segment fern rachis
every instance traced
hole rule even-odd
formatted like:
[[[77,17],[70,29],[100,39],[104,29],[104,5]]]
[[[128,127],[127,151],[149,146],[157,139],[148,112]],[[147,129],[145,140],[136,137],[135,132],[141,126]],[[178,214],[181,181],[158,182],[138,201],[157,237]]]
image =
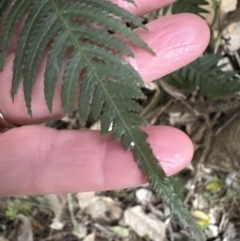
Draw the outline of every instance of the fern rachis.
[[[161,195],[170,207],[172,211],[184,225],[191,229],[197,240],[204,240],[203,234],[187,212],[181,200],[177,197],[175,189],[170,179],[166,177],[146,140],[148,136],[138,127],[145,124],[144,120],[139,115],[141,108],[135,100],[145,98],[140,89],[143,83],[138,73],[120,56],[124,55],[133,56],[133,54],[128,46],[121,38],[126,40],[152,53],[152,51],[139,37],[122,22],[127,21],[136,26],[143,27],[140,20],[110,2],[103,0],[79,0],[75,1],[55,0],[17,0],[10,9],[2,32],[1,39],[2,52],[0,56],[0,67],[3,67],[10,41],[17,23],[23,14],[29,11],[19,40],[14,63],[12,87],[11,93],[13,98],[19,86],[22,76],[26,103],[29,114],[32,115],[31,108],[32,90],[38,67],[43,53],[51,41],[45,73],[45,85],[44,89],[47,106],[51,112],[56,81],[61,69],[64,58],[68,49],[73,49],[67,61],[62,81],[62,90],[61,95],[62,105],[66,113],[72,112],[74,108],[74,97],[77,93],[80,73],[82,74],[78,108],[81,120],[85,123],[90,113],[96,120],[101,119],[101,133],[107,136],[109,128],[113,122],[112,134],[115,141],[121,141],[125,150],[131,150],[139,167],[146,176],[154,190]],[[0,6],[0,14],[9,7],[6,0]],[[99,29],[113,30],[117,35],[112,35],[105,31],[101,33]],[[76,22],[83,22],[79,27]]]

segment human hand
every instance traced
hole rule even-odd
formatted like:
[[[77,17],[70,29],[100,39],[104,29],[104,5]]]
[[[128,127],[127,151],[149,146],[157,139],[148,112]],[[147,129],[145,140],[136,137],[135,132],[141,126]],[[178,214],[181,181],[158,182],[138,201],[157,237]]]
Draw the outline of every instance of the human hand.
[[[121,144],[112,142],[111,137],[103,138],[99,132],[86,130],[72,131],[67,130],[57,131],[43,126],[31,125],[12,129],[0,135],[0,196],[5,196],[29,194],[63,193],[96,190],[96,191],[125,188],[146,182],[134,160],[131,153],[123,151]],[[129,59],[130,63],[137,69],[145,82],[149,82],[161,77],[187,64],[197,58],[205,49],[209,40],[209,31],[207,25],[199,17],[188,14],[181,14],[173,16],[168,16],[152,22],[147,25],[149,32],[140,29],[136,30],[141,37],[155,51],[156,57],[143,50],[133,47],[136,59]],[[22,86],[15,97],[13,104],[10,94],[15,43],[20,30],[17,30],[4,70],[0,74],[0,108],[4,116],[8,121],[17,125],[36,124],[63,117],[64,113],[61,107],[60,94],[60,81],[55,92],[53,112],[50,116],[46,105],[43,91],[43,78],[46,61],[43,60],[38,72],[36,81],[33,91],[33,99],[32,104],[33,118],[29,117],[26,110]],[[188,165],[192,158],[193,148],[190,140],[183,132],[170,127],[158,126],[143,128],[149,135],[148,141],[167,175],[173,175]],[[140,15],[161,7],[174,1],[170,0],[156,0],[146,1],[136,0],[138,8],[120,0],[111,0],[115,3],[119,2],[121,6],[135,14]]]

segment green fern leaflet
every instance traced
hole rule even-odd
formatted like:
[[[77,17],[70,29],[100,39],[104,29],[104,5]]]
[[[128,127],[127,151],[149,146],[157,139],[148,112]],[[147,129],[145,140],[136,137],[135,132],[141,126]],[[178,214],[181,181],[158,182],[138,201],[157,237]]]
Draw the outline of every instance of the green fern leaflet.
[[[200,15],[202,13],[208,13],[208,11],[202,7],[205,5],[206,5],[210,4],[205,0],[182,0],[174,3],[172,7],[172,12],[173,14],[187,12],[196,14]]]
[[[169,11],[173,14],[184,13],[192,13],[200,16],[201,18],[203,13],[208,13],[208,10],[207,10],[203,7],[209,5],[209,3],[205,0],[178,0],[171,5],[169,6],[165,6],[163,9],[163,16],[164,16],[168,13],[169,9],[172,11]]]
[[[59,0],[17,0],[12,6],[7,16],[0,40],[1,51],[0,60],[0,67],[3,68],[6,57],[8,53],[9,45],[17,24],[26,12],[27,16],[18,43],[14,62],[12,86],[11,93],[13,98],[17,91],[22,78],[23,80],[24,93],[28,112],[32,116],[31,104],[34,81],[43,56],[47,51],[47,62],[45,71],[44,90],[47,105],[51,113],[55,87],[59,75],[63,70],[61,98],[63,107],[66,113],[71,113],[75,107],[75,97],[78,96],[78,108],[81,120],[85,123],[90,113],[96,120],[101,119],[101,133],[107,136],[109,128],[113,124],[112,136],[115,141],[121,141],[125,150],[131,150],[139,167],[145,175],[156,192],[160,194],[174,213],[184,225],[190,229],[195,236],[195,240],[205,240],[202,232],[189,215],[182,202],[177,196],[174,187],[170,179],[166,177],[146,140],[148,136],[138,127],[145,124],[144,120],[139,115],[141,108],[136,101],[145,98],[141,90],[143,83],[139,75],[121,56],[134,56],[126,41],[153,53],[151,49],[130,29],[123,23],[128,22],[134,26],[144,28],[141,20],[108,1],[102,0],[77,0],[73,1]],[[4,1],[1,5],[1,12],[9,7],[8,1]],[[108,30],[114,31],[116,35],[109,34]]]
[[[228,70],[224,70],[227,64],[223,63],[219,65],[220,57],[214,54],[206,54],[194,62],[167,76],[165,78],[168,82],[178,87],[186,89],[193,90],[198,87],[201,94],[207,98],[212,99],[216,98],[240,91],[240,79],[237,75],[235,71]]]

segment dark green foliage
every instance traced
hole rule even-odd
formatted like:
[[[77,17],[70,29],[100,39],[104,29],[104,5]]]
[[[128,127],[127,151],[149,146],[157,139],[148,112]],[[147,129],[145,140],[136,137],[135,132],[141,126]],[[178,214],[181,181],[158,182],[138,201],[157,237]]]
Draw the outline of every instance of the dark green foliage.
[[[47,61],[44,78],[44,91],[47,105],[51,113],[52,109],[53,99],[56,83],[59,76],[63,70],[61,98],[63,107],[66,113],[70,113],[76,108],[76,98],[78,98],[78,108],[81,120],[85,123],[90,113],[96,120],[101,119],[101,131],[104,136],[108,134],[110,126],[112,125],[112,136],[115,141],[122,141],[125,150],[132,150],[136,161],[156,192],[160,194],[180,221],[193,232],[196,240],[203,241],[204,237],[201,231],[189,215],[181,200],[177,195],[170,179],[166,178],[147,141],[147,135],[138,127],[146,123],[140,116],[141,106],[135,101],[146,98],[141,91],[143,83],[138,73],[120,56],[134,56],[126,41],[153,53],[151,49],[128,27],[124,24],[125,20],[134,26],[144,28],[141,20],[115,5],[105,0],[77,0],[73,1],[59,0],[17,0],[11,9],[6,20],[0,44],[2,51],[0,58],[0,66],[3,67],[10,42],[16,28],[16,23],[20,20],[23,13],[28,12],[18,44],[14,64],[11,94],[13,98],[17,91],[20,83],[23,78],[24,93],[28,112],[32,116],[31,104],[32,98],[32,90],[38,69],[44,54],[47,53]],[[114,31],[117,35],[111,35],[108,30]]]
[[[193,90],[199,87],[199,90],[202,95],[208,98],[215,98],[239,91],[240,89],[240,79],[236,75],[235,71],[224,71],[223,68],[227,65],[225,64],[218,65],[220,59],[217,55],[211,54],[206,54],[192,63],[169,75],[165,77],[168,82],[178,87]]]
[[[205,0],[179,0],[169,6],[164,7],[163,10],[163,15],[167,15],[166,14],[171,7],[171,12],[172,14],[185,13],[191,13],[196,14],[202,17],[201,14],[204,13],[208,13],[208,11],[202,7],[205,5],[208,5],[208,2]]]
[[[182,0],[174,3],[172,7],[172,12],[173,14],[187,12],[196,14],[200,15],[202,13],[208,13],[208,11],[201,6],[208,5],[208,2],[205,0]]]
[[[1,38],[1,50],[2,52],[0,56],[0,69],[4,68],[3,67],[4,61],[8,53],[8,50],[11,42],[11,38],[15,30],[16,26],[26,11],[31,2],[31,0],[27,0],[29,1],[23,1],[18,4],[15,4],[11,9],[11,15],[10,13],[6,21],[6,23],[2,31]],[[2,7],[3,9],[0,8],[0,10],[4,10],[6,8],[7,8],[10,2],[11,1],[3,1],[2,3]],[[2,12],[2,11],[0,13],[0,17]]]
[[[2,19],[3,15],[3,14],[7,8],[8,8],[11,3],[11,1],[7,0],[1,0],[0,5],[0,21]]]

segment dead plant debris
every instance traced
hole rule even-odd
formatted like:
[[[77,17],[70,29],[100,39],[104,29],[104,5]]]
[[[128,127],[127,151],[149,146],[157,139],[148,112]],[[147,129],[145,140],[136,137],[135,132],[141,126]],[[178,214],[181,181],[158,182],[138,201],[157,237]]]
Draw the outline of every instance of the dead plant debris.
[[[182,183],[183,198],[192,215],[204,230],[209,241],[240,241],[240,174],[238,170],[240,166],[240,117],[239,113],[240,103],[239,93],[216,100],[207,100],[199,94],[198,88],[190,93],[167,84],[164,78],[146,86],[144,90],[148,97],[145,103],[141,103],[144,107],[142,114],[151,124],[158,125],[162,124],[174,126],[186,132],[194,140],[195,154],[192,164],[176,176],[176,183]],[[61,195],[49,195],[41,197],[20,197],[0,199],[0,241],[105,241],[186,241],[190,239],[185,231],[170,214],[169,210],[147,185],[141,187],[97,193],[80,193],[69,196]],[[208,7],[209,13],[204,15],[213,32],[213,52],[219,54],[226,65],[225,70],[233,70],[240,74],[240,1],[234,0],[221,0],[220,11],[214,13],[211,0]],[[58,129],[81,129],[82,125],[77,114],[66,117],[60,121],[45,123],[49,126]],[[149,21],[162,15],[163,11],[157,11],[145,16],[145,21]],[[88,127],[92,129],[99,129],[100,125],[89,120]]]

